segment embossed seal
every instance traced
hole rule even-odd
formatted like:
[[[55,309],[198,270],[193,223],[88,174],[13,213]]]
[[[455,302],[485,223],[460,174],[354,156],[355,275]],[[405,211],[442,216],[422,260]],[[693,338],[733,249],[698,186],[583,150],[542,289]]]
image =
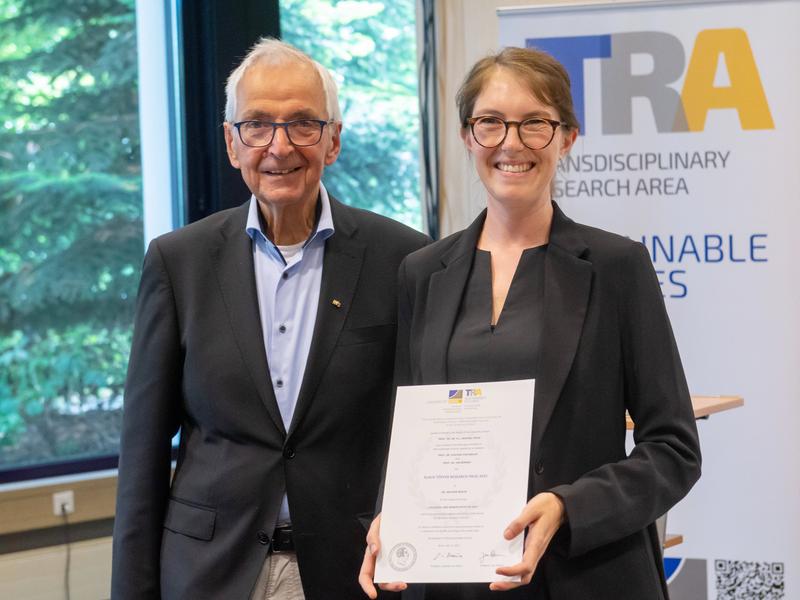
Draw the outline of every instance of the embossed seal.
[[[398,543],[389,551],[388,559],[390,566],[397,571],[405,571],[411,568],[416,561],[417,557],[416,549],[410,543]]]

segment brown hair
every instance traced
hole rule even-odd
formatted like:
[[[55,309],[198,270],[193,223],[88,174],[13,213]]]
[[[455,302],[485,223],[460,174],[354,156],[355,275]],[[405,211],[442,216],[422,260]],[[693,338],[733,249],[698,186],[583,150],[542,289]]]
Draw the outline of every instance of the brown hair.
[[[471,116],[477,98],[496,69],[503,68],[518,76],[540,102],[554,108],[558,113],[559,118],[571,129],[579,129],[579,123],[574,112],[569,76],[564,66],[549,54],[533,48],[507,47],[478,61],[468,73],[457,93],[456,99],[461,127],[466,127],[466,120]]]

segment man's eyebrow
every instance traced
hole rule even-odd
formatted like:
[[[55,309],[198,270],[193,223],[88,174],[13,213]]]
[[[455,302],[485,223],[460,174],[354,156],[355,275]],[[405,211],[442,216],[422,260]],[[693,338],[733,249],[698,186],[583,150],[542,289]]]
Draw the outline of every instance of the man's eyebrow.
[[[242,115],[242,120],[263,120],[268,121],[272,118],[270,114],[263,111],[257,110],[246,110]]]
[[[309,109],[302,109],[289,114],[291,119],[322,119],[319,115]]]
[[[255,109],[246,111],[242,114],[242,120],[260,120],[273,122],[275,119],[274,114]],[[289,120],[308,119],[315,119],[324,120],[309,109],[301,109],[288,114],[288,118],[282,120],[291,121]]]

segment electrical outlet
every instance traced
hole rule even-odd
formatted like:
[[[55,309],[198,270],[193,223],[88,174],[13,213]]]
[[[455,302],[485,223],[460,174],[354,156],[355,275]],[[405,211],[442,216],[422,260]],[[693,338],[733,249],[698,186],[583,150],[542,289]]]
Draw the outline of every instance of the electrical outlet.
[[[64,509],[67,514],[71,514],[75,512],[75,503],[73,490],[64,490],[53,494],[53,511],[55,516],[62,516],[62,504]]]

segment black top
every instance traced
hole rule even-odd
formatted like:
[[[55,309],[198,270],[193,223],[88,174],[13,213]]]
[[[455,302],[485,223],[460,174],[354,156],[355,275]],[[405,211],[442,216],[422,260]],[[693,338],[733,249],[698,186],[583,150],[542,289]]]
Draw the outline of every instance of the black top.
[[[476,249],[472,266],[448,348],[447,367],[447,382],[462,383],[515,380],[537,378],[542,328],[544,297],[544,270],[547,245],[523,250],[501,313],[495,326],[491,325],[492,313],[491,252]]]

